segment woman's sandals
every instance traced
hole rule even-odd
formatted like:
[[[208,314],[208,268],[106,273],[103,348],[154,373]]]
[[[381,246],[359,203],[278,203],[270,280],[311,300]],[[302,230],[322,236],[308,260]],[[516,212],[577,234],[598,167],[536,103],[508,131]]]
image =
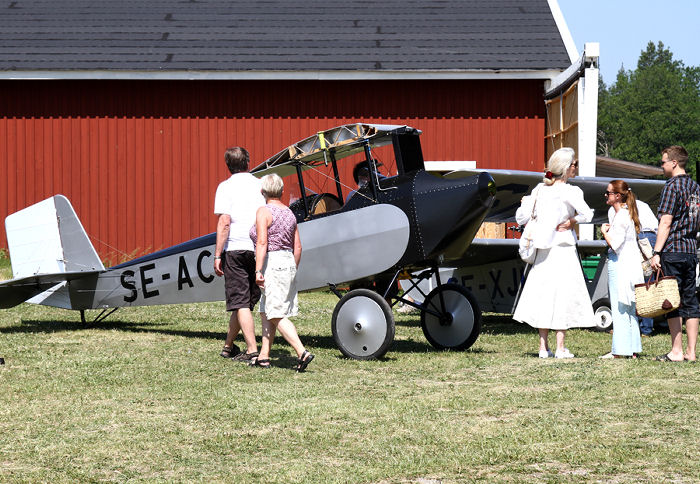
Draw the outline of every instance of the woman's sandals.
[[[262,368],[271,368],[271,364],[269,359],[262,359],[255,357],[257,358],[255,358],[249,362],[249,366],[256,366]]]
[[[303,372],[314,358],[314,355],[305,350],[300,358],[297,359],[297,365],[292,368],[298,372]],[[271,368],[272,366],[269,359],[261,359],[255,356],[248,364],[249,366],[254,367],[267,368]]]
[[[297,359],[297,365],[293,368],[295,368],[297,372],[303,372],[314,358],[314,355],[305,350],[301,356],[301,357]]]

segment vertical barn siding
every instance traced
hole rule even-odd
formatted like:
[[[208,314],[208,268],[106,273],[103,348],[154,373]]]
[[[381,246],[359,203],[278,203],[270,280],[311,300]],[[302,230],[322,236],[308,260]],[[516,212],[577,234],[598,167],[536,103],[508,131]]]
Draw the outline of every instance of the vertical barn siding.
[[[238,144],[248,147],[254,165],[290,144],[323,129],[350,122],[407,124],[423,130],[422,143],[425,160],[476,160],[478,167],[540,170],[544,159],[544,110],[542,81],[517,80],[487,81],[436,80],[432,81],[0,81],[0,191],[0,218],[59,192],[69,197],[101,257],[115,263],[123,254],[136,255],[172,245],[215,230],[213,199],[217,184],[228,176],[222,157],[226,147]],[[7,247],[3,224],[0,230],[0,245]],[[342,169],[349,175],[350,163]]]

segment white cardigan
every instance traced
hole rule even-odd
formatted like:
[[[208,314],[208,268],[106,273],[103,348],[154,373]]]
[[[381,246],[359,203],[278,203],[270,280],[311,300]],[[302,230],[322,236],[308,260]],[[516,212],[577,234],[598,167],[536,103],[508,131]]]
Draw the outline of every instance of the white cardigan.
[[[541,182],[533,191],[531,195],[523,197],[521,205],[516,212],[516,220],[518,224],[523,225],[529,222],[535,202],[535,213],[537,227],[533,239],[535,247],[539,249],[546,249],[558,245],[575,245],[577,240],[574,230],[560,232],[556,230],[557,225],[573,217],[577,223],[587,223],[591,221],[593,216],[593,211],[586,203],[581,189],[566,183],[556,183],[548,186]]]
[[[627,208],[622,208],[617,212],[609,213],[610,228],[608,232],[611,248],[618,256],[617,267],[617,282],[618,300],[624,304],[631,305],[634,301],[634,286],[644,282],[640,253],[637,243],[637,236],[633,221],[631,219]]]

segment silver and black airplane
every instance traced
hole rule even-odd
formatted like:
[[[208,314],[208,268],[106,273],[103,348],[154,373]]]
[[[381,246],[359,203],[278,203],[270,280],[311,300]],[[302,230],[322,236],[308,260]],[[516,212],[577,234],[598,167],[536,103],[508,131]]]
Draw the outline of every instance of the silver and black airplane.
[[[522,197],[541,180],[541,173],[496,170],[488,172],[453,171],[443,176],[426,172],[420,142],[421,131],[408,126],[362,124],[358,123],[331,128],[291,145],[251,170],[256,177],[275,172],[284,178],[286,195],[297,218],[303,251],[297,274],[297,286],[300,291],[329,288],[339,297],[331,319],[332,334],[342,354],[359,360],[383,357],[394,339],[394,321],[391,306],[401,301],[419,309],[422,328],[428,341],[436,348],[463,350],[473,345],[481,329],[481,310],[472,292],[459,283],[442,283],[439,267],[464,267],[517,257],[517,240],[500,242],[474,238],[483,221],[511,221]],[[224,299],[223,280],[213,274],[214,233],[105,269],[69,201],[59,194],[6,217],[6,229],[14,279],[0,283],[0,309],[27,302],[80,311],[83,322],[87,310],[102,310],[92,322],[99,322],[120,307],[215,301]],[[607,211],[601,196],[609,180],[600,178],[578,178],[573,181],[581,187],[599,222]],[[417,291],[421,280],[436,279],[435,287],[417,303],[399,295],[398,280],[411,279]],[[639,198],[656,202],[662,181],[633,180]],[[350,162],[366,171],[367,183],[355,188],[339,164]],[[581,244],[591,252],[603,251],[600,240]]]

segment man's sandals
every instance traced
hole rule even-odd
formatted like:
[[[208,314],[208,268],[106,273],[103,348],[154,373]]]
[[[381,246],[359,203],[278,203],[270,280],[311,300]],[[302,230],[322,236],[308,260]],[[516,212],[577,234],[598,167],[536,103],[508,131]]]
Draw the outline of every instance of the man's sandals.
[[[241,352],[234,356],[232,358],[233,361],[237,361],[249,364],[254,361],[258,357],[259,353],[257,352],[249,353],[245,352]]]
[[[220,354],[221,357],[228,358],[228,359],[232,358],[241,353],[241,352],[240,348],[236,345],[234,343],[231,347],[225,346],[223,348]]]
[[[297,365],[293,368],[298,372],[303,372],[314,358],[314,355],[305,350],[301,356],[301,357],[297,359]]]

